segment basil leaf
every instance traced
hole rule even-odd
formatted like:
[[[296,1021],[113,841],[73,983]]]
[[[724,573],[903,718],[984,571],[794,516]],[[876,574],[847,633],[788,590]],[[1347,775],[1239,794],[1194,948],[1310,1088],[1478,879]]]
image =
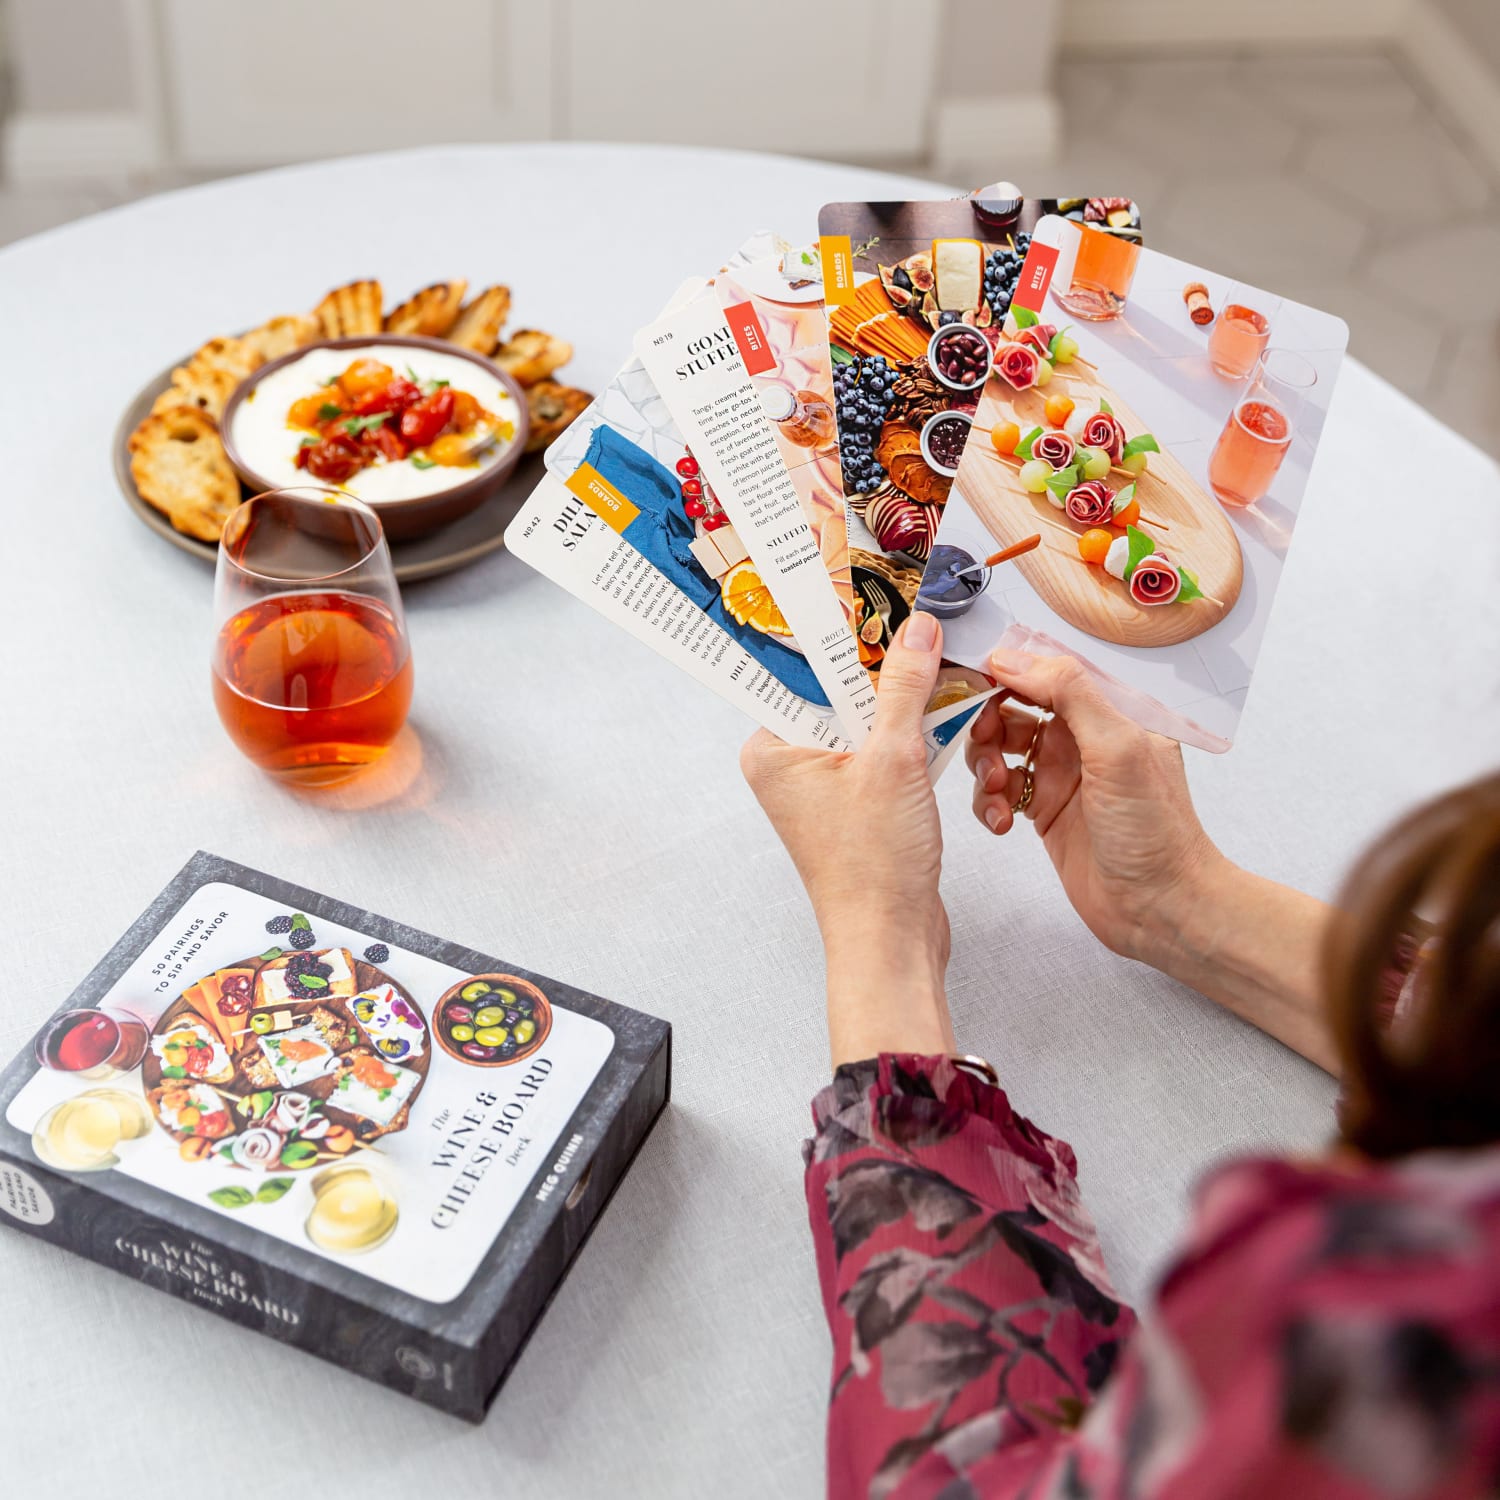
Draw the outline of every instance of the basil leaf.
[[[325,402],[320,407],[318,413],[318,420],[323,421],[332,420],[342,415],[342,408],[337,404],[330,402]]]
[[[185,1068],[178,1066],[166,1066],[161,1069],[161,1076],[170,1078],[179,1079],[186,1078],[187,1074]]]
[[[314,990],[320,990],[328,988],[328,981],[321,976],[310,974],[302,974],[299,979],[301,987]]]
[[[412,457],[411,460],[413,467],[419,470],[426,470],[436,466],[432,460],[417,455]]]
[[[1187,568],[1178,568],[1182,578],[1181,588],[1174,602],[1185,602],[1204,597],[1203,592],[1195,576]]]
[[[341,424],[344,430],[351,435],[357,435],[365,431],[378,427],[388,419],[391,413],[384,412],[350,418]],[[304,925],[311,925],[306,923],[304,918]]]
[[[282,1177],[269,1179],[261,1185],[254,1195],[256,1201],[262,1203],[274,1203],[284,1196],[294,1185],[295,1179]]]
[[[284,949],[277,947],[273,947],[258,956],[262,961],[269,962],[283,955]]]
[[[830,352],[831,362],[836,365],[848,364],[853,362],[854,356],[839,346],[830,345]]]
[[[1118,515],[1130,505],[1134,498],[1136,488],[1134,482],[1125,486],[1115,494],[1113,501],[1113,514]]]
[[[294,914],[291,926],[293,930],[310,930],[310,923],[308,918],[304,914]]]
[[[299,444],[299,448],[305,448],[316,445],[322,441],[321,437],[317,435],[307,435],[302,438]]]
[[[1017,444],[1015,450],[1016,454],[1026,460],[1030,460],[1032,456],[1032,446],[1037,437],[1041,436],[1044,430],[1041,426],[1034,428],[1023,437]]]
[[[1011,306],[1010,313],[1018,329],[1023,330],[1040,322],[1039,314],[1025,307]]]
[[[1101,397],[1099,403],[1099,409],[1102,414],[1113,415],[1112,409],[1107,400]]]
[[[283,1165],[289,1168],[297,1169],[311,1164],[319,1154],[316,1146],[301,1140],[293,1140],[283,1149],[280,1159]]]
[[[1137,566],[1146,558],[1154,553],[1157,545],[1154,539],[1137,527],[1131,526],[1127,530],[1129,544],[1124,576],[1126,582],[1130,580]]]
[[[209,1199],[220,1207],[228,1209],[241,1209],[254,1201],[254,1196],[248,1189],[238,1186],[226,1186],[212,1190],[208,1195]]]
[[[1122,458],[1141,452],[1149,452],[1160,453],[1161,451],[1156,439],[1150,433],[1144,433],[1130,440],[1125,444],[1122,450]]]
[[[1076,466],[1071,465],[1053,474],[1046,480],[1047,488],[1060,502],[1065,501],[1067,494],[1080,483]]]

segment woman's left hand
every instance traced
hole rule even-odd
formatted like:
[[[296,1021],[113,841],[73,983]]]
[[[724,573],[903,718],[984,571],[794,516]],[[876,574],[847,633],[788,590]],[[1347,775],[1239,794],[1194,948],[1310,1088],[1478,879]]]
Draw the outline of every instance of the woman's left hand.
[[[941,662],[941,631],[935,618],[918,612],[910,617],[883,662],[875,717],[869,741],[855,754],[790,747],[765,730],[758,731],[741,750],[742,771],[803,879],[822,933],[828,966],[829,1019],[834,1065],[886,1052],[953,1052],[943,981],[949,953],[949,927],[938,889],[943,844],[920,724]]]

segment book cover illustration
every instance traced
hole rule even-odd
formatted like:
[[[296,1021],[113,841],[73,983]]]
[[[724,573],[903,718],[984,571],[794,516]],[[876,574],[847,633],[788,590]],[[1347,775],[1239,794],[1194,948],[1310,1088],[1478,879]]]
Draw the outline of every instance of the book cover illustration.
[[[503,972],[468,973],[414,948],[405,949],[225,878],[199,884],[97,1001],[54,1015],[37,1040],[33,1069],[5,1107],[11,1153],[77,1180],[119,1175],[145,1187],[158,1215],[173,1218],[169,1199],[237,1224],[433,1304],[460,1296],[544,1166],[616,1045],[611,1027],[559,1004],[531,979]]]

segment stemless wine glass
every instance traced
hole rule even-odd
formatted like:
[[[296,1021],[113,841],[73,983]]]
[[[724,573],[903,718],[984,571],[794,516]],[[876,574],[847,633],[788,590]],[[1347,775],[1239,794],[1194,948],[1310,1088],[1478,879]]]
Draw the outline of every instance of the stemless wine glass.
[[[1208,357],[1215,372],[1226,379],[1243,379],[1250,375],[1268,344],[1273,320],[1280,314],[1282,298],[1242,283],[1234,283],[1227,293],[1222,308],[1211,329],[1208,342]]]
[[[1227,506],[1242,507],[1254,504],[1269,491],[1293,438],[1306,394],[1316,382],[1316,373],[1309,361],[1289,350],[1267,350],[1236,400],[1210,458],[1209,481],[1216,497]]]
[[[1067,286],[1054,281],[1051,293],[1056,301],[1075,316],[1090,321],[1109,321],[1123,316],[1139,260],[1141,246],[1139,241],[1087,224],[1068,226],[1079,236]]]
[[[218,554],[212,670],[214,700],[221,720],[235,745],[258,766],[289,783],[323,787],[345,779],[384,755],[405,722],[412,694],[413,671],[402,607],[388,548],[378,517],[369,507],[341,491],[313,486],[266,492],[245,502],[226,521]]]

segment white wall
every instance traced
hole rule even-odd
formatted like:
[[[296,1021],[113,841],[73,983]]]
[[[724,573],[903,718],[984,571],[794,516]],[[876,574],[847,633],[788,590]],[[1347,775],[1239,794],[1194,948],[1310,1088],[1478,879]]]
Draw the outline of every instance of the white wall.
[[[1052,142],[1055,114],[1048,92],[1059,0],[748,0],[740,6],[672,0],[444,0],[440,45],[424,41],[427,12],[409,0],[0,0],[7,5],[20,106],[5,135],[5,166],[15,178],[118,173],[164,166],[217,170],[441,140],[634,139],[727,145],[847,159],[921,162],[994,157],[999,140],[1016,153],[1037,155]]]

